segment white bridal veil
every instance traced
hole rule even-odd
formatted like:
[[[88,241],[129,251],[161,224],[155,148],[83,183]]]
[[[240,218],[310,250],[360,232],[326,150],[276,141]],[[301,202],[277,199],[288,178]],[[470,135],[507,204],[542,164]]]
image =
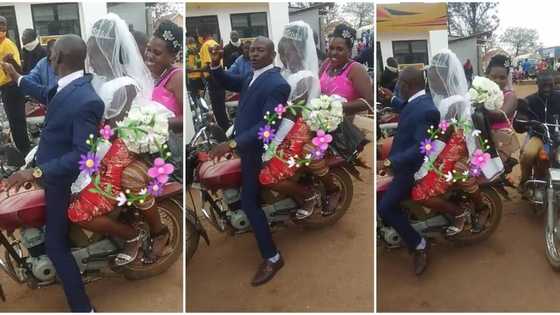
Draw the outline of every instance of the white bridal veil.
[[[118,115],[124,107],[131,96],[129,90],[122,88],[128,85],[134,85],[139,96],[146,100],[150,100],[154,86],[152,77],[144,62],[135,40],[125,21],[112,12],[94,23],[88,42],[88,54],[86,62],[86,69],[94,75],[93,85],[99,95],[105,103],[105,118],[109,119]]]

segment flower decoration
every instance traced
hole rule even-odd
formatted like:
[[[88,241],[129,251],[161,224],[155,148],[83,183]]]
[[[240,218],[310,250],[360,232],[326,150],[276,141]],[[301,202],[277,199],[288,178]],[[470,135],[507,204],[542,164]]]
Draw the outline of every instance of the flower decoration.
[[[114,132],[109,125],[105,125],[100,131],[100,135],[101,135],[103,139],[108,141],[114,134]]]
[[[174,169],[173,165],[169,163],[166,163],[164,159],[160,158],[156,158],[153,164],[154,166],[148,170],[148,174],[151,178],[156,179],[159,183],[164,184],[168,181],[169,175],[173,173]]]
[[[274,138],[275,130],[268,124],[263,127],[260,128],[258,133],[258,137],[261,141],[262,139],[264,143],[267,144]]]
[[[420,148],[420,152],[425,155],[428,155],[433,152],[434,148],[433,143],[434,142],[429,139],[425,139],[425,140],[421,142]]]
[[[143,203],[149,195],[156,196],[160,195],[164,185],[169,181],[169,176],[174,172],[174,166],[167,162],[171,155],[166,144],[160,144],[165,142],[168,136],[168,130],[167,121],[169,117],[167,112],[160,112],[158,107],[145,106],[145,109],[140,106],[134,106],[129,112],[128,117],[118,123],[116,128],[112,129],[107,125],[99,130],[99,138],[91,134],[86,141],[91,150],[80,158],[79,165],[80,171],[87,176],[91,177],[93,186],[89,191],[100,194],[115,201],[120,206],[127,205],[129,206],[136,202]],[[159,153],[159,157],[155,158],[152,165],[148,170],[148,175],[152,180],[147,187],[142,188],[136,193],[129,190],[120,191],[109,185],[101,187],[99,171],[103,149],[107,147],[108,141],[116,133],[125,143],[129,150],[136,153]]]
[[[267,161],[273,157],[280,159],[290,167],[299,167],[309,165],[312,160],[318,160],[323,158],[333,138],[328,132],[336,130],[343,119],[343,112],[342,103],[344,99],[336,95],[321,95],[320,97],[313,99],[307,104],[302,100],[296,104],[289,102],[285,105],[279,103],[274,109],[274,113],[267,111],[263,117],[266,122],[265,126],[260,128],[258,132],[258,139],[262,140],[265,151],[264,160]],[[312,139],[313,148],[305,157],[301,158],[296,155],[287,159],[281,156],[276,153],[276,145],[272,141],[276,135],[276,130],[271,127],[277,124],[277,120],[282,118],[286,111],[290,111],[295,116],[299,110],[304,121],[307,125],[315,134]]]
[[[84,172],[91,176],[94,173],[98,171],[100,164],[100,159],[93,152],[89,152],[85,155],[81,155],[81,159],[79,162],[80,167],[80,171]]]
[[[422,141],[420,145],[420,151],[424,156],[424,162],[427,163],[428,171],[432,170],[438,175],[442,177],[448,182],[455,182],[460,181],[464,182],[471,177],[476,177],[482,175],[482,169],[484,166],[491,158],[490,154],[485,151],[490,149],[487,139],[481,139],[480,134],[481,134],[480,130],[475,129],[469,122],[455,119],[440,122],[437,129],[432,126],[427,130],[428,138]],[[433,157],[430,156],[435,150],[434,142],[439,138],[438,134],[446,133],[442,130],[446,130],[451,126],[464,132],[472,132],[472,135],[479,139],[479,145],[480,149],[475,150],[469,161],[470,166],[469,170],[461,172],[454,170],[443,173],[440,168],[434,166],[437,156]]]
[[[331,143],[333,139],[331,135],[330,134],[326,134],[323,130],[318,130],[320,131],[317,131],[316,135],[312,140],[313,145],[320,148],[320,150],[325,151],[327,150],[329,143]]]
[[[283,115],[286,111],[286,109],[282,104],[278,104],[275,108],[275,111],[278,116],[279,119],[281,119]]]

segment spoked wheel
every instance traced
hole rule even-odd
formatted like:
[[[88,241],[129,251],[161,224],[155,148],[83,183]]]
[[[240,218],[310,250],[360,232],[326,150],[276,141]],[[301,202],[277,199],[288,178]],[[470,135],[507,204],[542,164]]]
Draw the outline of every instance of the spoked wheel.
[[[547,259],[552,267],[556,270],[560,270],[560,237],[559,235],[560,223],[558,220],[558,215],[556,207],[552,213],[547,213],[545,223],[545,246]],[[545,210],[549,209],[548,208],[548,202],[545,196]],[[550,225],[553,228],[549,228]]]
[[[200,234],[193,222],[196,222],[196,216],[193,211],[187,209],[186,232],[186,249],[187,253],[186,260],[186,265],[188,265],[191,259],[196,251],[197,250],[200,238]],[[192,219],[191,216],[195,216]]]
[[[169,243],[167,247],[164,251],[164,255],[152,264],[145,264],[139,259],[129,264],[122,267],[118,271],[123,273],[126,278],[132,280],[148,278],[162,273],[171,267],[178,259],[182,253],[183,239],[182,217],[183,211],[183,205],[181,200],[177,198],[171,198],[157,201],[158,208],[163,224],[169,229],[170,235]]]
[[[498,194],[490,187],[481,188],[482,201],[488,206],[489,214],[471,214],[471,220],[465,226],[465,230],[457,235],[449,238],[453,242],[459,245],[470,245],[485,240],[497,229],[502,217],[502,203]],[[471,231],[473,216],[479,215],[481,227],[481,231],[476,233]]]
[[[341,198],[338,206],[332,214],[325,214],[317,210],[309,217],[303,220],[299,220],[294,222],[308,228],[319,228],[336,223],[347,211],[352,201],[353,195],[353,185],[352,180],[348,173],[341,168],[334,168],[329,170],[334,178],[334,181],[341,191]],[[321,187],[322,194],[325,189]]]

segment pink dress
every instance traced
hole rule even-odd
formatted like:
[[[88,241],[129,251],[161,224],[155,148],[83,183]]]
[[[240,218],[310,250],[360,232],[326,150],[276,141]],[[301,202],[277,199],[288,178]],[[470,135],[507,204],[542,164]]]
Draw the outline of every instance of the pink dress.
[[[174,68],[154,87],[152,95],[152,100],[156,101],[163,105],[174,113],[176,117],[182,117],[182,109],[176,101],[175,95],[169,90],[164,87],[167,83],[173,76],[176,72],[181,71],[181,68]]]
[[[496,130],[512,128],[510,121],[512,117],[508,117],[508,119],[507,121],[504,116],[504,119],[505,120],[495,122],[491,124],[491,128],[492,130]],[[503,92],[504,98],[509,95],[513,93],[514,92],[510,90],[506,90],[504,91]]]
[[[360,94],[358,92],[354,87],[351,80],[347,77],[352,65],[357,62],[352,61],[345,66],[340,74],[336,76],[329,76],[329,71],[331,67],[330,61],[327,62],[329,63],[325,66],[320,78],[321,92],[322,94],[331,95],[335,94],[344,97],[349,102],[360,98]]]

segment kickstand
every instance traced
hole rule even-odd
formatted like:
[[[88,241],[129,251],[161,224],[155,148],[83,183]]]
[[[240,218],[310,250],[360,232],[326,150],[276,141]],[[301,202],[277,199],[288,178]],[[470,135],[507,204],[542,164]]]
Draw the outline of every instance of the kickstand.
[[[6,298],[2,287],[0,284],[0,299],[3,301],[1,302],[6,302]]]

